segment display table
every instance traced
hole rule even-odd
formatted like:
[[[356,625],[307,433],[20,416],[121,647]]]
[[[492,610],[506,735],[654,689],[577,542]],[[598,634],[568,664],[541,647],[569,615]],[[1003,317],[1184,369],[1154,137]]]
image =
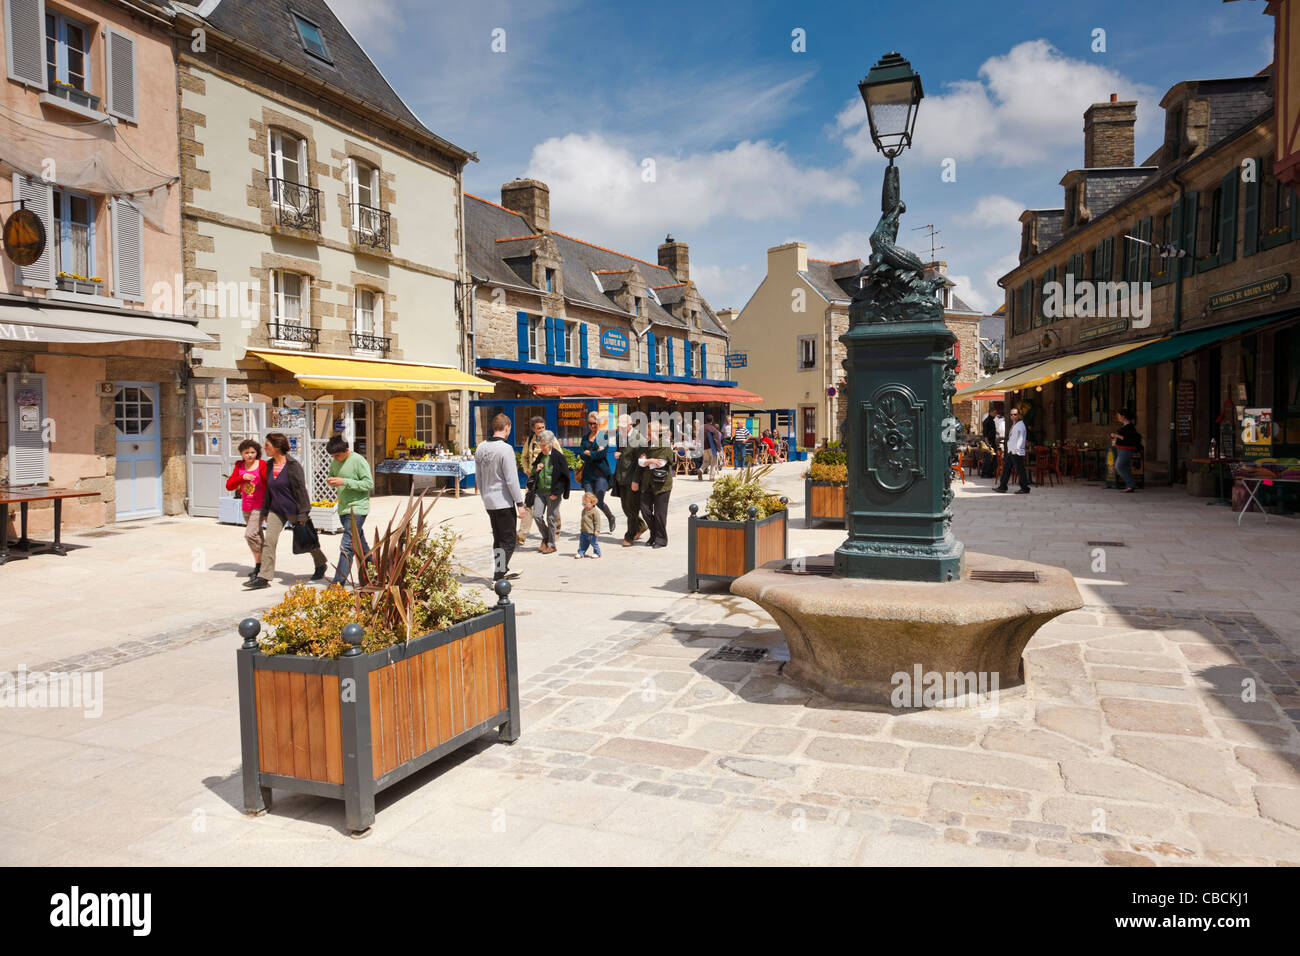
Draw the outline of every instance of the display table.
[[[1247,491],[1248,498],[1239,514],[1238,521],[1239,527],[1245,515],[1250,511],[1252,504],[1258,505],[1264,516],[1264,523],[1268,523],[1269,513],[1267,509],[1257,497],[1260,488],[1265,485],[1272,486],[1276,484],[1300,484],[1300,479],[1290,478],[1244,477],[1238,476],[1235,480],[1240,482]]]
[[[61,543],[62,500],[66,499],[101,496],[99,492],[37,487],[22,487],[0,486],[0,565],[7,561],[9,549],[8,522],[10,505],[20,506],[20,536],[13,548],[31,554],[50,552],[60,555],[67,555]],[[52,543],[39,544],[29,540],[27,532],[29,504],[34,501],[52,500],[54,513],[54,539]]]
[[[1218,497],[1214,500],[1207,502],[1207,506],[1219,505],[1231,507],[1231,499],[1224,496],[1223,487],[1223,466],[1230,466],[1240,463],[1241,459],[1236,458],[1218,457],[1219,458],[1192,459],[1193,463],[1208,464],[1214,467],[1217,493]]]
[[[474,460],[450,459],[415,460],[403,459],[386,459],[375,468],[376,474],[402,474],[412,476],[413,481],[416,476],[442,477],[454,480],[457,499],[460,495],[462,481],[475,476],[475,464]]]

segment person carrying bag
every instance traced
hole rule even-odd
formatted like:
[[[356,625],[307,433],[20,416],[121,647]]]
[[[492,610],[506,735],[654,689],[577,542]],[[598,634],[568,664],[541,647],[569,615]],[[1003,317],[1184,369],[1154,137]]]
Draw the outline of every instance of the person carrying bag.
[[[277,547],[280,534],[286,526],[292,527],[293,553],[310,552],[315,562],[315,571],[311,580],[323,580],[328,565],[315,530],[310,521],[310,499],[303,470],[299,462],[289,457],[290,444],[286,435],[272,432],[266,437],[265,450],[270,461],[268,468],[267,492],[262,507],[262,514],[266,521],[265,539],[260,575],[246,582],[245,587],[249,589],[267,588],[275,572]]]

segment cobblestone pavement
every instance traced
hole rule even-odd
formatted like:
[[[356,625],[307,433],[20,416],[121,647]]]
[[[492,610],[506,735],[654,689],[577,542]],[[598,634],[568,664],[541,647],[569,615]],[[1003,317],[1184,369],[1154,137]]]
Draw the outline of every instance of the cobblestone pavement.
[[[1168,489],[1128,497],[1078,483],[1011,500],[974,481],[957,489],[955,529],[972,550],[1062,565],[1074,573],[1087,605],[1044,626],[1025,652],[1026,689],[985,708],[897,712],[838,704],[811,695],[782,677],[785,643],[764,611],[716,586],[695,596],[685,593],[685,512],[709,487],[685,480],[674,494],[670,548],[624,550],[608,537],[602,562],[574,562],[568,530],[557,556],[516,556],[524,734],[515,746],[477,743],[381,794],[372,836],[348,840],[339,802],[277,792],[272,812],[252,820],[242,814],[234,625],[284,592],[242,593],[238,531],[193,518],[134,524],[129,532],[89,540],[66,558],[40,556],[0,568],[0,611],[14,626],[0,651],[0,669],[103,673],[104,713],[95,721],[72,709],[0,710],[0,863],[140,864],[745,864],[1160,865],[1300,862],[1300,596],[1293,584],[1300,548],[1295,521],[1257,523]],[[466,536],[460,558],[471,567],[487,567],[488,541],[481,505],[473,498],[438,503],[439,514]],[[833,550],[844,531],[802,528],[800,466],[777,468],[772,481],[794,501],[790,548],[814,554]]]

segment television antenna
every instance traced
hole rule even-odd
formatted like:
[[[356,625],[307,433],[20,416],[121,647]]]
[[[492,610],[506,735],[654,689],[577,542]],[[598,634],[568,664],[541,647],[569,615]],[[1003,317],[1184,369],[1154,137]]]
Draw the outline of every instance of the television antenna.
[[[935,239],[940,234],[933,224],[928,223],[921,226],[913,227],[913,231],[928,230],[927,237],[930,243],[930,261],[935,261],[935,253],[947,247],[935,244]]]

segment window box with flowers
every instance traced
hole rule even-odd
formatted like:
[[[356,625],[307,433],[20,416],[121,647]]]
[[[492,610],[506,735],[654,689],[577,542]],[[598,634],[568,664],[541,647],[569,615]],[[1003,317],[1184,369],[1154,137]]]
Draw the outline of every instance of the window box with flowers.
[[[76,86],[59,80],[54,80],[49,89],[50,94],[74,104],[93,111],[99,111],[100,97]]]
[[[103,279],[97,276],[86,277],[75,273],[59,272],[57,276],[57,288],[62,291],[74,292],[83,294],[98,295],[102,293]]]
[[[1260,248],[1263,250],[1274,248],[1287,242],[1292,238],[1291,233],[1291,228],[1287,225],[1276,226],[1264,232],[1260,238]]]

